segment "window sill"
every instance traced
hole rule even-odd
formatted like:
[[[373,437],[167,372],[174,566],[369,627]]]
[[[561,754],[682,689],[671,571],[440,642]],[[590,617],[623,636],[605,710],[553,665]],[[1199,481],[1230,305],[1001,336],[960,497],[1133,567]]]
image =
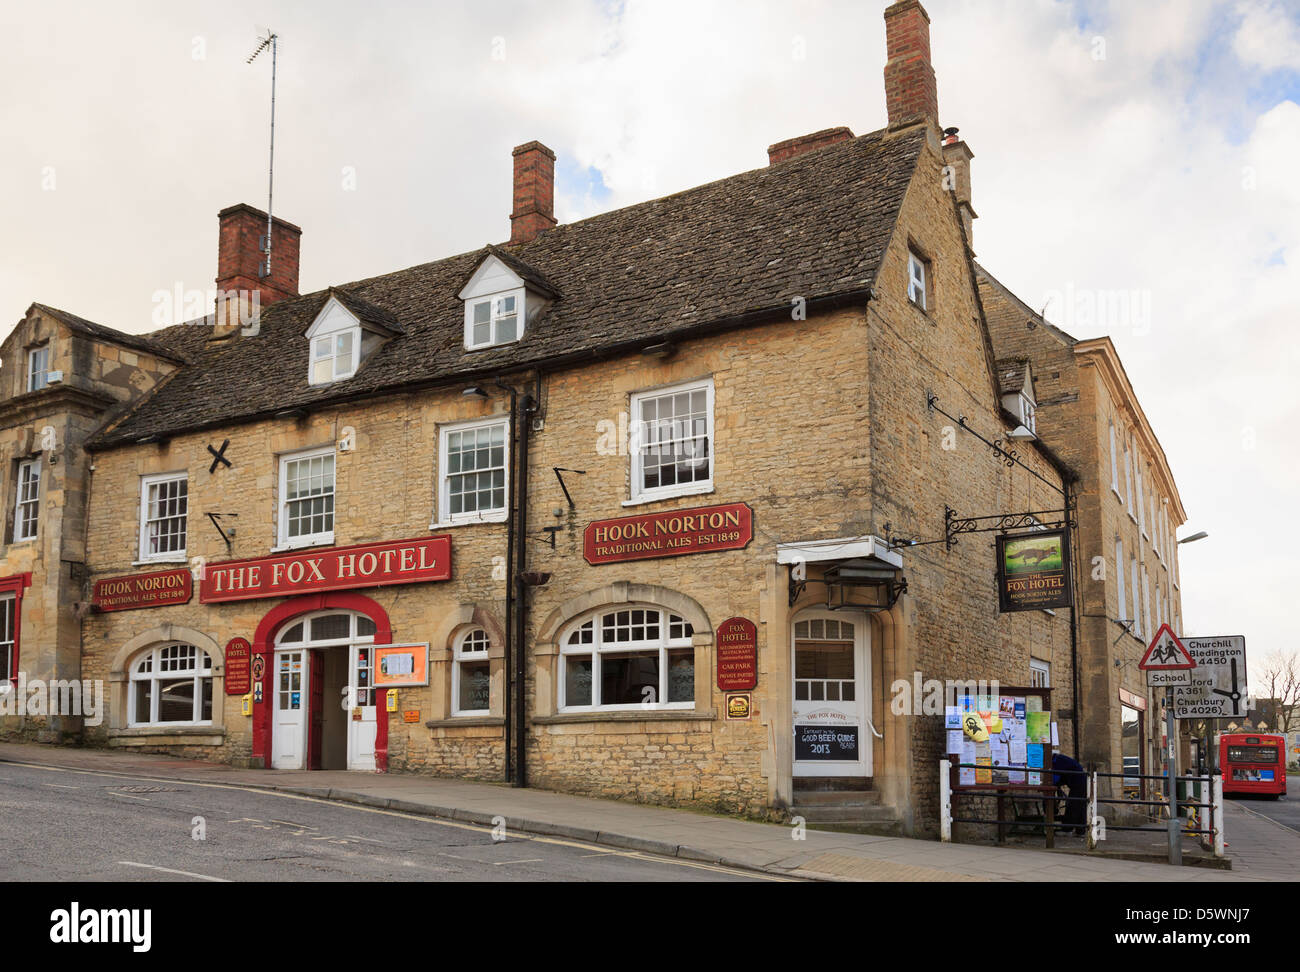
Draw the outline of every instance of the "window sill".
[[[269,553],[273,554],[287,552],[323,547],[333,546],[336,542],[332,536],[329,538],[305,543],[287,544],[283,544],[275,546],[270,549]]]
[[[468,715],[452,716],[447,718],[435,720],[426,720],[425,725],[429,729],[452,728],[499,727],[505,724],[504,717],[487,715]]]
[[[574,712],[563,712],[548,716],[534,716],[530,721],[534,724],[544,725],[573,723],[616,722],[628,723],[652,721],[716,721],[717,715],[716,710],[680,709],[635,709],[633,710],[597,710]]]
[[[504,511],[479,518],[454,520],[445,522],[434,522],[429,525],[429,530],[444,530],[460,527],[491,524],[500,524],[506,522],[507,516]]]
[[[1118,491],[1117,484],[1111,484],[1111,491],[1115,496],[1118,501],[1123,505],[1123,498]]]
[[[144,559],[133,561],[130,566],[136,567],[162,564],[179,564],[183,565],[188,563],[188,559],[184,553],[173,557]]]
[[[223,745],[226,739],[226,727],[210,724],[144,726],[112,730],[109,734],[109,746],[122,747],[154,745],[181,745],[218,746]]]
[[[668,493],[644,496],[622,501],[621,506],[629,507],[670,500],[681,497],[707,495],[715,492],[715,487],[711,484],[701,485],[688,489]]]

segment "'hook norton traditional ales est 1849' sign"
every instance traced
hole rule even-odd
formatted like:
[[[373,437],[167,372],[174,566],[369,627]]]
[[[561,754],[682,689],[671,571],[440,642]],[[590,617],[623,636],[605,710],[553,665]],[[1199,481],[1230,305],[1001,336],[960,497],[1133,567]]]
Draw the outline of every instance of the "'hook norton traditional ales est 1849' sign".
[[[593,565],[643,559],[650,559],[745,548],[753,538],[753,512],[745,502],[710,507],[678,510],[613,519],[593,521],[584,530],[584,558]]]

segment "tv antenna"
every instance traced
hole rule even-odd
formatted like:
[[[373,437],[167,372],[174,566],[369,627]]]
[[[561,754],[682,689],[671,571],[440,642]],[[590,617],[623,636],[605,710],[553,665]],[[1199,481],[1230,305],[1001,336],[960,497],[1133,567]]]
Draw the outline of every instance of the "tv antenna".
[[[270,276],[272,251],[272,212],[273,190],[274,142],[275,108],[276,63],[278,35],[268,28],[265,37],[260,37],[258,45],[245,62],[250,65],[265,49],[270,48],[272,65],[271,93],[270,151],[268,175],[267,229],[263,248],[265,260],[261,268],[260,277],[264,279]]]

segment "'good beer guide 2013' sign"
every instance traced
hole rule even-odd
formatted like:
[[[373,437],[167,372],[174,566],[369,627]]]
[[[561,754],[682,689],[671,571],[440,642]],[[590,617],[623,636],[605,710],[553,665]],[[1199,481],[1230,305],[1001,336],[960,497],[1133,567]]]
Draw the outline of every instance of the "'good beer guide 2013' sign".
[[[584,530],[584,558],[593,565],[643,559],[650,559],[743,548],[753,539],[753,512],[746,503],[736,503],[710,507],[678,510],[613,519],[593,521]]]

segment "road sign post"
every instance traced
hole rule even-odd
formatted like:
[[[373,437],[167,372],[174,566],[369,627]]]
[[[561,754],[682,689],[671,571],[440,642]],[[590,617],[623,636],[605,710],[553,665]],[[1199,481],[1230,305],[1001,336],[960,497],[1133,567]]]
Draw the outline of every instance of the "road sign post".
[[[1166,774],[1167,796],[1170,817],[1168,823],[1168,851],[1170,865],[1182,865],[1181,830],[1179,818],[1177,786],[1178,760],[1174,694],[1176,685],[1189,685],[1198,664],[1168,624],[1162,624],[1137,667],[1147,673],[1148,686],[1166,686],[1165,706],[1166,738]]]
[[[1167,759],[1168,773],[1167,778],[1170,818],[1168,822],[1168,839],[1169,861],[1170,865],[1182,865],[1181,844],[1181,833],[1179,817],[1177,787],[1178,766],[1177,751],[1176,722],[1174,716],[1174,690],[1169,688],[1166,697],[1166,727],[1168,751]]]

